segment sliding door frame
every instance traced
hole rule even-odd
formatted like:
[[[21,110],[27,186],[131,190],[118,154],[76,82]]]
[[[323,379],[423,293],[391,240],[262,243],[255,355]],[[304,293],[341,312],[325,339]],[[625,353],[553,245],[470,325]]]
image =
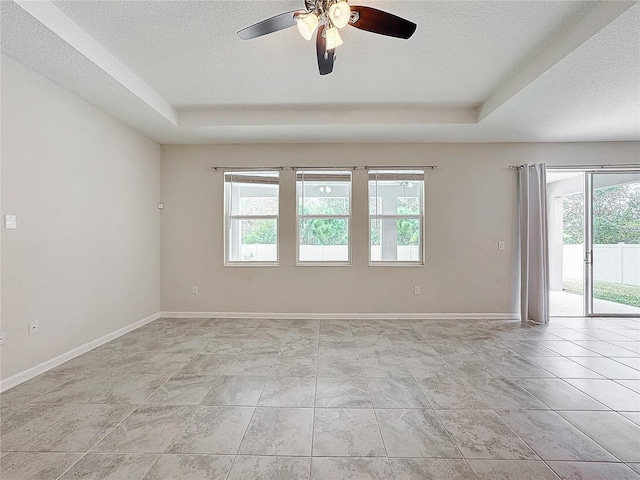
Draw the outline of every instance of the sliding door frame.
[[[586,316],[594,316],[593,311],[593,171],[584,171],[584,241],[583,262],[584,274],[583,291],[584,307],[583,314]]]
[[[584,194],[585,202],[585,219],[584,224],[585,236],[584,247],[585,245],[584,258],[584,312],[586,317],[618,317],[639,318],[640,314],[608,313],[594,313],[593,306],[593,289],[594,285],[593,270],[593,203],[594,183],[593,179],[594,175],[627,174],[636,174],[640,173],[640,166],[637,168],[630,168],[626,167],[610,168],[606,167],[598,168],[585,169],[584,173],[585,177],[585,190]]]
[[[635,174],[640,173],[640,165],[634,164],[626,164],[624,165],[586,165],[564,166],[546,166],[546,169],[552,171],[556,170],[569,171],[573,170],[581,172],[584,176],[584,233],[583,266],[584,270],[583,289],[583,296],[584,300],[583,311],[583,316],[588,317],[619,317],[638,318],[640,315],[635,314],[601,313],[593,313],[593,174]]]

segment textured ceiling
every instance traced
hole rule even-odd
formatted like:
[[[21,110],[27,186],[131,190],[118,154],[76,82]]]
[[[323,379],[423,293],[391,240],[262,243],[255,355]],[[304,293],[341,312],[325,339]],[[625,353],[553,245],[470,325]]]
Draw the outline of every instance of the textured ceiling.
[[[339,47],[333,74],[318,76],[314,42],[305,42],[293,28],[249,41],[240,40],[234,32],[267,17],[301,7],[302,1],[109,1],[1,2],[2,52],[162,143],[259,142],[585,141],[640,140],[640,8],[636,2],[550,1],[385,1],[363,0],[356,2],[395,13],[419,24],[416,33],[409,41],[385,37],[347,27],[341,32],[345,44]]]

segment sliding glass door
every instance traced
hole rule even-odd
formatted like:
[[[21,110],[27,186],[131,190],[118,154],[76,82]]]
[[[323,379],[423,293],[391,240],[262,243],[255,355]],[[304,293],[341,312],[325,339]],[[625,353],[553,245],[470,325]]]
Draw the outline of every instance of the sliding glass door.
[[[550,291],[550,316],[585,316],[585,311],[584,241],[585,213],[585,174],[583,170],[561,170],[548,168],[547,173],[549,269]]]
[[[550,315],[555,316],[640,316],[640,170],[605,169],[592,170],[578,169],[557,169],[549,168],[547,174],[550,268]]]
[[[640,315],[640,172],[599,171],[586,173],[586,184],[589,200],[586,204],[586,234],[585,263],[586,311],[587,315]]]

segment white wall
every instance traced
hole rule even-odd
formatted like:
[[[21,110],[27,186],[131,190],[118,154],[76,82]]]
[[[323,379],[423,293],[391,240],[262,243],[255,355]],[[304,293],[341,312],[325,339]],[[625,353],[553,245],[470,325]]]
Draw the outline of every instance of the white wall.
[[[18,229],[2,231],[1,255],[2,307],[1,331],[6,332],[6,344],[1,347],[1,376],[3,380],[158,312],[160,302],[160,217],[156,205],[160,197],[160,146],[12,60],[2,56],[2,117],[1,134],[2,174],[2,214],[17,214]],[[39,334],[27,335],[27,324],[33,320],[39,321]]]

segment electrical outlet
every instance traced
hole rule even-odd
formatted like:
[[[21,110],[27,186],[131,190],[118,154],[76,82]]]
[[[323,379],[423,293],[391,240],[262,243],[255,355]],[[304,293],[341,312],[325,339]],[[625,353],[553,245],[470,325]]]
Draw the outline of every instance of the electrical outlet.
[[[5,345],[6,339],[6,333],[4,332],[0,332],[0,346]]]
[[[197,285],[193,285],[191,291],[193,295],[197,295],[198,293],[198,287]]]
[[[413,294],[415,295],[419,295],[421,294],[421,290],[420,286],[414,286],[414,289]]]
[[[503,241],[499,241],[498,244],[498,249],[499,251],[503,251],[505,248],[505,242]]]
[[[39,330],[38,323],[37,319],[36,321],[33,321],[29,322],[29,335],[37,334]]]

